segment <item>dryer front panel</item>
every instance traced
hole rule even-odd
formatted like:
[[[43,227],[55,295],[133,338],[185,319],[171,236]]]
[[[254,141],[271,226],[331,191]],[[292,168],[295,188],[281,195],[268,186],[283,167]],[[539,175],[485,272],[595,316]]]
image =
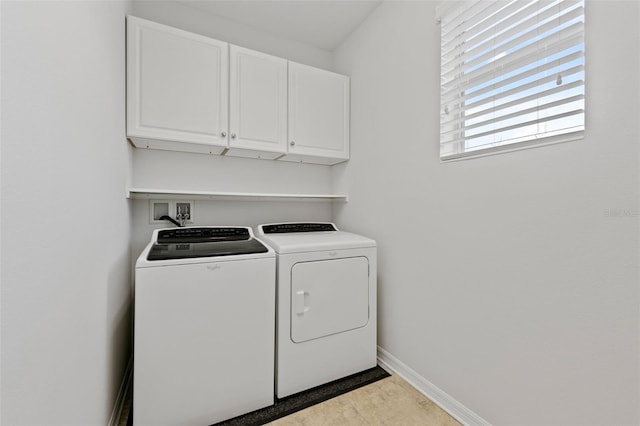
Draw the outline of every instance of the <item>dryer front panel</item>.
[[[293,343],[300,343],[363,327],[369,322],[369,262],[366,256],[336,259],[300,262],[296,263],[291,267],[290,318],[291,323],[290,336]]]

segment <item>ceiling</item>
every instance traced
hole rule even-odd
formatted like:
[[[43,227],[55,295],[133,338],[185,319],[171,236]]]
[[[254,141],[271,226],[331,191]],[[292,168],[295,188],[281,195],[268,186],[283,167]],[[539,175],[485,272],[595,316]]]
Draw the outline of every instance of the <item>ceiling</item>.
[[[294,40],[325,50],[332,51],[341,44],[354,29],[360,25],[383,0],[174,0],[180,3],[209,14],[216,15],[249,26],[267,33]]]

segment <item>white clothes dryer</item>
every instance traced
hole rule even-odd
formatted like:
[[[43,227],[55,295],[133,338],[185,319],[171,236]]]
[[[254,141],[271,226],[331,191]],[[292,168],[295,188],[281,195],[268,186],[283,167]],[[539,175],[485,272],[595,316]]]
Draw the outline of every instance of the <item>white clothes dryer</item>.
[[[376,244],[374,240],[351,233],[340,231],[332,223],[283,223],[259,225],[255,234],[272,247],[277,252],[276,396],[281,398],[376,366],[376,333],[377,329],[376,288]]]
[[[274,404],[275,252],[254,238],[252,229],[244,227],[192,227],[155,230],[151,241],[137,260],[135,273],[133,425],[196,425],[211,424]]]

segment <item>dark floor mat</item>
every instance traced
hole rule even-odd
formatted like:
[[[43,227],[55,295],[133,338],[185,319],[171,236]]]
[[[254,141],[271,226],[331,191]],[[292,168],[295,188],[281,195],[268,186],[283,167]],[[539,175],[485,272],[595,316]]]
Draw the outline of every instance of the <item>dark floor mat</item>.
[[[274,405],[228,420],[215,424],[215,426],[256,426],[264,424],[286,416],[301,410],[369,384],[391,375],[378,366],[373,368],[293,395],[285,398],[276,400]]]

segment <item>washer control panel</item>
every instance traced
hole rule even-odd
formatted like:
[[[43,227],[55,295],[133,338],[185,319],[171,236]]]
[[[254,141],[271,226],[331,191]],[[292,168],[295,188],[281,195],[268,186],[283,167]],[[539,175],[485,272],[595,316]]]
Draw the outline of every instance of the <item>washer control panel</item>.
[[[240,227],[190,227],[186,228],[174,228],[158,231],[157,243],[165,244],[210,242],[223,241],[249,240],[251,236],[249,229]]]

